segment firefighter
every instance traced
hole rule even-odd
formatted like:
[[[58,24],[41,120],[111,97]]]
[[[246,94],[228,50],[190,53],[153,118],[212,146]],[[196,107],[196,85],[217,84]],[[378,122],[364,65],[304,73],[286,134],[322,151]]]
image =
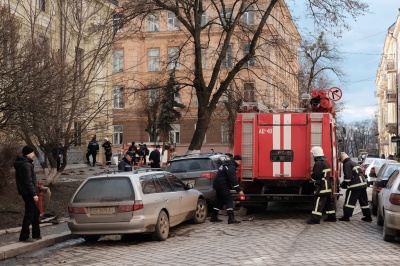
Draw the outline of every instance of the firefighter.
[[[360,220],[370,222],[372,221],[371,212],[368,201],[367,192],[367,183],[365,180],[365,178],[360,166],[356,162],[352,161],[346,153],[341,153],[340,158],[341,163],[342,161],[343,167],[344,179],[341,184],[341,188],[346,189],[346,193],[345,200],[343,208],[343,217],[339,218],[340,221],[350,221],[353,212],[358,199],[364,217]]]
[[[213,222],[221,222],[222,220],[218,218],[219,211],[225,203],[227,209],[228,219],[228,224],[237,223],[241,223],[234,218],[233,204],[233,200],[230,191],[232,186],[240,195],[244,195],[242,189],[239,185],[236,175],[236,169],[241,163],[242,157],[239,155],[235,155],[232,160],[227,160],[222,162],[222,164],[219,168],[215,179],[212,187],[216,190],[216,201],[210,221]]]
[[[330,175],[331,171],[330,167],[324,154],[322,148],[318,146],[314,146],[310,151],[313,157],[315,162],[311,176],[311,182],[315,182],[314,183],[316,187],[314,205],[315,206],[312,212],[311,217],[307,222],[307,224],[320,224],[320,220],[324,210],[328,217],[323,221],[330,222],[336,222],[336,217],[334,200],[332,190],[332,179]]]

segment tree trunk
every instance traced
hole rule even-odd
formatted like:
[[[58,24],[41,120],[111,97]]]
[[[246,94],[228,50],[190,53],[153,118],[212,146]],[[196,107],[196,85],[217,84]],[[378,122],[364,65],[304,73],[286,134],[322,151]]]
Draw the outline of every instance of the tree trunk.
[[[195,153],[200,152],[201,149],[204,141],[206,132],[207,132],[210,121],[211,115],[213,109],[207,108],[199,108],[198,111],[198,119],[196,124],[196,128],[194,132],[194,134],[188,149],[188,153]]]

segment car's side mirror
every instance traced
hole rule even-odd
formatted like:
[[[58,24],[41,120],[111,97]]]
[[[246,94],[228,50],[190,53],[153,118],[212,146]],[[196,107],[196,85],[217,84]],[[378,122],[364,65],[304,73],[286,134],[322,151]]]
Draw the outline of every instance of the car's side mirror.
[[[386,185],[386,181],[381,181],[383,180],[379,181],[376,181],[375,183],[376,187],[385,187]]]

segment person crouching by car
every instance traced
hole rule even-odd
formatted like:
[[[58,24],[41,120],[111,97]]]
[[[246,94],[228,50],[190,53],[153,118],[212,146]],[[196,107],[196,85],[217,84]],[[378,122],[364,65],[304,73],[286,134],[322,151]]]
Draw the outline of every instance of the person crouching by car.
[[[126,171],[124,172],[132,171],[132,161],[134,157],[134,155],[131,151],[127,151],[125,155],[119,163],[118,166],[118,170],[121,171]]]
[[[210,221],[211,222],[221,222],[222,220],[218,218],[219,211],[225,203],[227,209],[228,217],[228,224],[237,223],[241,223],[234,218],[233,204],[233,200],[230,191],[231,187],[237,191],[241,196],[244,195],[241,187],[239,186],[237,177],[236,176],[236,168],[241,164],[242,158],[240,155],[235,155],[232,160],[227,160],[222,162],[222,164],[219,168],[215,179],[212,187],[216,190],[216,201]]]

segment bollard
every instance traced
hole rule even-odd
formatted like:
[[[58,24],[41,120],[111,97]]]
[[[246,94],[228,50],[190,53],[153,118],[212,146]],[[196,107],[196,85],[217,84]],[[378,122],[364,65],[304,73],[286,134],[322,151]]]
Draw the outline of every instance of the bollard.
[[[37,189],[38,193],[37,191],[38,200],[37,204],[38,204],[40,214],[42,214],[42,186],[43,188],[42,180],[38,180],[37,183]]]

